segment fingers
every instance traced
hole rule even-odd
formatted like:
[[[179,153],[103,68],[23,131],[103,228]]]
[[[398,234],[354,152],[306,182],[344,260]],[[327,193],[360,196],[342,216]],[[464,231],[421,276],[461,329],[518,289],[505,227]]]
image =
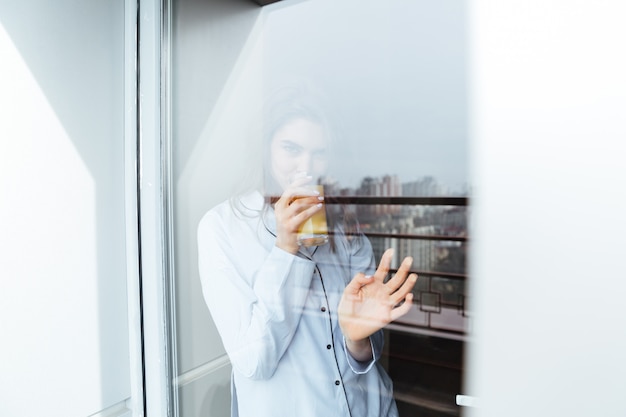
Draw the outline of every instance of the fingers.
[[[294,178],[290,185],[286,188],[276,204],[285,207],[290,206],[294,201],[303,197],[310,197],[319,196],[319,192],[311,187],[306,187],[311,183],[312,177],[310,176],[303,176]]]
[[[412,294],[411,292],[417,280],[417,274],[410,272],[413,260],[411,257],[406,257],[401,264],[396,273],[388,282],[384,284],[388,292],[391,305],[396,305],[410,295],[412,300]]]
[[[346,287],[345,290],[347,293],[356,294],[360,291],[362,287],[372,282],[372,276],[368,276],[363,273],[357,273],[354,277]]]
[[[403,304],[391,310],[391,320],[394,321],[408,313],[412,307],[413,296],[412,292],[406,295]]]
[[[377,270],[375,274],[375,278],[380,282],[384,282],[385,279],[389,272],[390,267],[393,256],[394,250],[391,248],[385,251],[382,256]]]
[[[319,192],[306,188],[297,187],[287,189],[277,202],[275,207],[277,214],[277,220],[286,224],[289,230],[295,230],[305,221],[322,208],[322,204],[324,197],[319,195]]]
[[[276,202],[274,206],[276,219],[276,245],[281,248],[291,253],[296,253],[299,247],[297,240],[297,232],[303,223],[317,212],[323,209],[323,198],[317,190],[307,186],[311,183],[312,177],[303,174],[295,176],[291,183],[284,191],[281,196]]]
[[[288,230],[293,231],[297,230],[300,225],[323,207],[322,203],[324,198],[315,191],[305,189],[301,192],[296,189],[291,189],[286,191],[276,203],[276,208],[277,221],[285,225]],[[303,197],[304,192],[309,194]]]
[[[316,197],[320,194],[317,190],[307,187],[295,187],[293,188],[288,188],[283,194],[279,200],[283,200],[285,204],[290,205],[297,201],[307,197]]]
[[[403,261],[395,275],[385,284],[389,290],[391,294],[398,289],[405,281],[407,276],[410,272],[410,269],[412,265],[413,258],[409,257],[405,257]]]
[[[399,303],[404,299],[409,296],[413,296],[411,291],[412,291],[415,284],[418,278],[416,274],[411,274],[403,283],[399,289],[398,289],[390,295],[390,300],[393,305],[397,305]]]
[[[295,214],[293,217],[293,221],[296,227],[296,229],[303,223],[317,212],[323,208],[323,204],[322,204],[320,199],[318,197],[312,202],[304,204],[298,204],[298,206],[295,210]]]

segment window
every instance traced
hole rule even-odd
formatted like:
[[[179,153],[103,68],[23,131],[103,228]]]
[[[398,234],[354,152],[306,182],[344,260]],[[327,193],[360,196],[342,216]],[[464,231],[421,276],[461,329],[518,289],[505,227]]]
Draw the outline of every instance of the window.
[[[328,210],[341,205],[354,215],[373,248],[377,262],[385,248],[395,247],[394,268],[405,255],[414,257],[413,269],[420,273],[411,312],[385,330],[386,352],[381,361],[394,380],[399,415],[406,415],[435,401],[441,409],[458,413],[453,395],[460,392],[464,332],[467,326],[465,253],[467,245],[467,112],[465,3],[461,1],[411,1],[360,2],[355,0],[320,0],[312,1],[284,1],[261,8],[250,2],[226,2],[222,5],[201,1],[174,3],[172,24],[172,163],[174,299],[172,325],[177,410],[180,416],[230,415],[230,362],[203,298],[198,271],[196,228],[205,212],[240,191],[252,168],[262,160],[260,134],[268,105],[266,98],[286,84],[308,84],[320,99],[333,139],[325,177]],[[441,383],[425,383],[428,375],[438,375]],[[432,369],[432,361],[444,363],[443,368]]]

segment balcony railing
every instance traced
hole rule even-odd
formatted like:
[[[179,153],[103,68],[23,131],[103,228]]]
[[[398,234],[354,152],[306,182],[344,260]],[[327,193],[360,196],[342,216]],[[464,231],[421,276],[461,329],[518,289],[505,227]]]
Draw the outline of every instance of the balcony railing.
[[[394,329],[413,333],[430,334],[453,339],[463,339],[468,327],[468,317],[466,289],[467,272],[464,265],[461,271],[446,271],[415,269],[411,271],[418,274],[419,278],[414,291],[414,305],[411,311],[395,324],[389,326]],[[326,204],[335,204],[373,207],[378,206],[423,206],[449,208],[467,207],[469,202],[468,197],[385,197],[363,196],[325,196]],[[363,230],[364,234],[373,241],[383,239],[400,241],[405,240],[414,240],[444,242],[454,242],[460,245],[467,245],[469,239],[467,235],[424,234],[408,233],[394,233],[375,230]],[[392,269],[390,273],[395,273],[396,269]]]
[[[447,338],[458,339],[463,339],[468,327],[469,314],[467,307],[466,284],[467,274],[464,266],[462,272],[416,269],[410,271],[417,273],[419,278],[414,291],[414,307],[408,314],[390,327],[403,331],[424,334],[431,334]],[[469,203],[468,197],[401,197],[379,196],[348,196],[326,195],[325,203],[329,205],[360,206],[372,207],[379,206],[421,206],[449,208],[467,207]],[[395,233],[376,230],[363,230],[364,234],[373,241],[377,239],[412,240],[447,242],[454,242],[465,246],[470,241],[467,235],[459,235],[403,233]],[[269,201],[274,204],[280,197],[270,197]],[[395,273],[396,269],[392,269],[390,273]]]

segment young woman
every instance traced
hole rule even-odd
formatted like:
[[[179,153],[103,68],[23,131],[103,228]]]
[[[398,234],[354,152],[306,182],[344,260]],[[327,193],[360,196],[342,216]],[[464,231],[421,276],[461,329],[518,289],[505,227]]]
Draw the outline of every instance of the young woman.
[[[296,233],[301,224],[315,213],[324,209],[323,198],[307,187],[326,171],[331,140],[330,131],[323,115],[302,91],[290,88],[280,94],[279,104],[270,108],[266,133],[266,158],[263,189],[251,191],[219,205],[205,214],[198,226],[199,266],[204,296],[232,365],[232,416],[251,417],[333,417],[384,417],[397,415],[390,379],[378,363],[383,345],[382,327],[409,311],[412,300],[412,290],[417,277],[409,272],[412,260],[407,258],[393,277],[385,283],[392,256],[391,251],[385,252],[376,271],[371,245],[364,235],[346,234],[347,223],[343,217],[332,218],[330,242],[322,246],[308,247],[299,246]],[[276,192],[281,195],[274,204],[265,197]]]

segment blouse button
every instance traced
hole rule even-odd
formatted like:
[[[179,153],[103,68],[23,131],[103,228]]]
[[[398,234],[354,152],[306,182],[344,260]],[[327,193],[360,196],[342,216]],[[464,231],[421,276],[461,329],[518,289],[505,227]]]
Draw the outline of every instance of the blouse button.
[[[338,385],[336,386],[340,385],[340,381],[338,380],[336,380],[335,383],[335,385]]]
[[[331,345],[329,344],[325,347],[330,350],[331,349]]]
[[[322,312],[325,312],[326,311],[326,307],[322,306],[321,309]]]

